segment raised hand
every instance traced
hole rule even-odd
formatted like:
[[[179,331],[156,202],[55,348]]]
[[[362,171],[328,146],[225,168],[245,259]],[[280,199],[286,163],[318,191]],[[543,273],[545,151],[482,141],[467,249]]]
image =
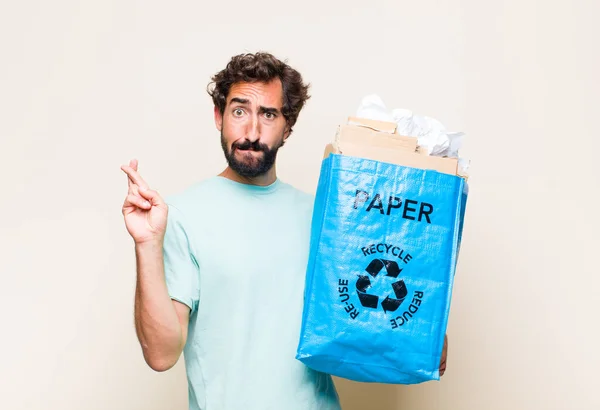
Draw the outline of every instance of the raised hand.
[[[160,195],[155,191],[150,189],[148,185],[137,172],[138,164],[137,160],[131,160],[128,166],[124,165],[120,168],[127,174],[129,187],[128,194],[123,204],[122,211],[124,217],[127,230],[137,244],[155,241],[162,241],[165,233],[167,221],[168,207]]]

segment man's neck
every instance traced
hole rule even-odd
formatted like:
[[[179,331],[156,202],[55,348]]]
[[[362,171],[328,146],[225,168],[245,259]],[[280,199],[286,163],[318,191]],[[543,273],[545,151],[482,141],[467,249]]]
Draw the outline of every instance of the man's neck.
[[[263,175],[257,177],[251,178],[242,176],[229,167],[228,167],[222,172],[218,175],[227,178],[233,181],[245,184],[261,186],[266,186],[270,185],[275,182],[277,178],[275,166],[273,166],[268,172]]]

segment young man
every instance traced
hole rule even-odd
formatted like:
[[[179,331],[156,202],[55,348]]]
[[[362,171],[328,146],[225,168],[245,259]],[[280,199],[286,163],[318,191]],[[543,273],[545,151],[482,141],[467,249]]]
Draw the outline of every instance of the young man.
[[[129,192],[122,208],[126,226],[135,243],[137,266],[137,282],[135,298],[135,324],[145,360],[156,372],[172,368],[184,351],[189,390],[189,405],[192,410],[242,409],[279,410],[339,409],[338,396],[330,376],[311,370],[295,359],[302,314],[305,271],[307,263],[313,198],[277,178],[275,162],[278,149],[284,145],[309,95],[307,86],[296,70],[267,53],[236,55],[224,69],[213,77],[209,92],[214,102],[214,118],[228,166],[222,173],[198,183],[165,201],[138,174],[136,160],[121,168],[129,177]]]

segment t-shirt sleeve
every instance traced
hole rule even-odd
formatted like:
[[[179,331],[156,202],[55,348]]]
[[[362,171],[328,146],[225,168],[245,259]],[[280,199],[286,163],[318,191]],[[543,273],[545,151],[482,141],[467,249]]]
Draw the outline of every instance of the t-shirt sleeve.
[[[168,217],[166,230],[163,245],[163,252],[165,276],[168,291],[171,298],[185,304],[191,309],[192,313],[196,311],[199,299],[199,267],[193,251],[192,240],[189,233],[189,227],[186,227],[184,217],[181,211],[173,205],[168,204]]]

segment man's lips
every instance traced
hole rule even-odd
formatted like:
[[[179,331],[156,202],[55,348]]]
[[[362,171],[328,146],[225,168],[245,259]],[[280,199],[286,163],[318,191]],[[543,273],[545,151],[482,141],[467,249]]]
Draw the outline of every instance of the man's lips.
[[[262,152],[262,150],[260,149],[254,149],[250,147],[248,148],[235,147],[234,150],[237,150],[243,152]]]

